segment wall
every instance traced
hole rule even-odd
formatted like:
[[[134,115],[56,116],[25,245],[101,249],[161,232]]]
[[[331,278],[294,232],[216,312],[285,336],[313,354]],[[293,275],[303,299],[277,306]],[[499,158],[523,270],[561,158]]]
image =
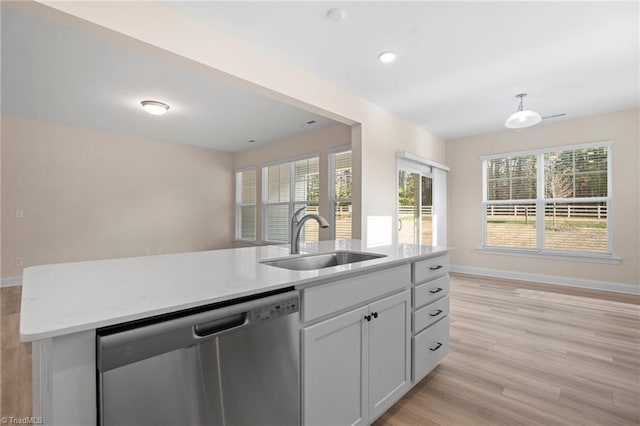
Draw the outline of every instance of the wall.
[[[517,274],[535,274],[567,278],[565,282],[579,285],[609,287],[625,291],[624,286],[608,285],[614,283],[631,286],[625,290],[636,291],[640,290],[640,236],[640,213],[639,208],[640,174],[639,170],[640,110],[627,110],[605,114],[542,124],[519,133],[505,131],[446,141],[447,161],[452,170],[449,176],[449,243],[456,248],[451,257],[451,263],[467,270],[478,268]],[[597,141],[613,140],[612,156],[613,168],[612,210],[613,255],[622,258],[621,264],[609,264],[483,254],[477,251],[482,242],[482,173],[480,156]]]
[[[352,127],[352,146],[354,161],[354,228],[362,230],[362,239],[367,237],[366,221],[369,216],[393,216],[396,200],[395,151],[408,151],[441,163],[445,163],[445,148],[443,139],[401,120],[392,114],[341,89],[317,77],[284,63],[205,25],[201,22],[185,15],[160,2],[42,2],[48,6],[209,66],[218,77],[263,94],[328,117]]]
[[[22,268],[15,265],[15,257],[23,257],[25,266],[62,262],[143,255],[148,247],[154,255],[159,248],[162,253],[179,252],[230,247],[233,236],[233,159],[232,154],[97,131],[3,116],[2,125],[2,277],[21,276]],[[16,210],[23,210],[24,218],[16,219]]]
[[[279,141],[234,154],[234,166],[236,170],[251,166],[257,166],[257,188],[262,188],[261,165],[314,154],[319,154],[320,183],[320,199],[319,212],[321,216],[328,218],[333,214],[328,203],[328,151],[333,149],[351,146],[351,127],[344,125],[338,124],[333,126],[314,130]],[[333,233],[331,229],[320,229],[320,240],[332,239]],[[262,220],[257,221],[257,235],[259,240],[262,232]],[[260,197],[258,197],[257,212],[261,211]]]

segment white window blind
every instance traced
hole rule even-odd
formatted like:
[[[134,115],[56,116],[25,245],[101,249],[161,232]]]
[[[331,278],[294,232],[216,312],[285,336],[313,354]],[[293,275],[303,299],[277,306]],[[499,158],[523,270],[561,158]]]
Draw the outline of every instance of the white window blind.
[[[610,143],[599,143],[544,150],[523,154],[514,153],[484,159],[484,247],[511,248],[534,250],[541,252],[611,254],[610,221]]]
[[[532,199],[536,199],[536,163],[537,159],[535,155],[528,155],[526,156],[517,156],[487,160],[487,186],[488,190],[487,197],[488,200],[503,200]]]
[[[257,194],[256,169],[248,169],[236,172],[236,239],[245,240],[256,240],[256,204]]]
[[[586,148],[550,152],[544,153],[545,166],[544,170],[545,192],[544,217],[544,248],[551,250],[569,250],[605,253],[609,251],[608,214],[609,199],[608,188],[608,147],[592,147]]]
[[[276,242],[287,242],[289,238],[290,219],[294,211],[302,207],[306,207],[306,213],[318,213],[319,195],[319,156],[263,167],[263,187],[265,203],[263,201],[264,221],[264,240]],[[318,225],[314,222],[307,222],[301,233],[301,241],[318,240]]]
[[[329,155],[329,166],[330,184],[331,190],[330,195],[333,208],[333,225],[335,239],[351,239],[352,233],[352,151],[346,151],[333,153]]]

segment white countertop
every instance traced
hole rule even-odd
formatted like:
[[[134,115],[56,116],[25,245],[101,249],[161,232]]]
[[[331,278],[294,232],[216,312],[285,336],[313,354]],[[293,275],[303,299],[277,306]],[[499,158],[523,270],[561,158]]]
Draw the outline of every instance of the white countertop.
[[[301,244],[301,254],[347,250],[385,254],[383,258],[309,271],[294,271],[262,264],[262,260],[289,256],[289,245],[265,246],[104,260],[36,266],[25,269],[23,277],[20,335],[21,341],[30,341],[59,336],[172,312],[291,286],[302,288],[331,279],[369,272],[445,253],[448,248],[411,245],[368,247],[365,242],[358,240],[341,240]]]

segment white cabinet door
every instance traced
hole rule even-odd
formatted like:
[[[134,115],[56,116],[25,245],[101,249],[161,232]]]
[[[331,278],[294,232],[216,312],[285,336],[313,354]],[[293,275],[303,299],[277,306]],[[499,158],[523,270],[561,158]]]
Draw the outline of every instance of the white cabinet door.
[[[411,362],[410,355],[410,303],[409,290],[381,300],[369,305],[369,309],[372,319],[368,322],[369,330],[369,417],[371,421],[379,416],[401,397],[410,387]]]
[[[303,422],[304,426],[319,425],[367,425],[368,377],[368,369],[366,352],[368,345],[367,323],[364,317],[369,312],[368,307],[362,307],[306,328],[302,331],[303,347]]]

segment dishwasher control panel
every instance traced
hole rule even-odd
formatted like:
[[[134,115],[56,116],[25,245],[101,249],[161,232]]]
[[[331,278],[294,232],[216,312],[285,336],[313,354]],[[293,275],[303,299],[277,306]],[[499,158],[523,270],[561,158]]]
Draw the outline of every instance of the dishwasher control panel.
[[[285,316],[299,311],[299,298],[293,298],[285,301],[275,303],[257,308],[248,312],[250,321],[256,323],[264,322]]]

